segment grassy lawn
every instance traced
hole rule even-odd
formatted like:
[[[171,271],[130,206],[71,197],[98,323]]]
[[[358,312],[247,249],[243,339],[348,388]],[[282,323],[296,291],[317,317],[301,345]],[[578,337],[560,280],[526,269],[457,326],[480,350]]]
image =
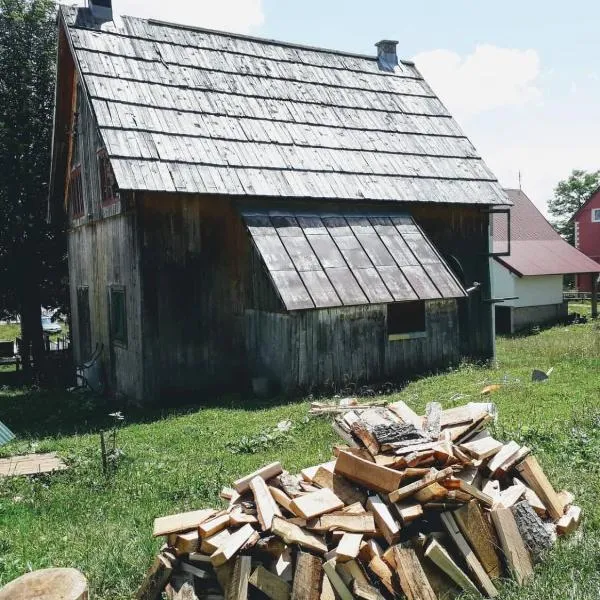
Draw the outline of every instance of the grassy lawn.
[[[279,459],[290,472],[329,458],[331,444],[336,441],[327,419],[306,419],[308,404],[280,400],[262,403],[241,398],[199,399],[203,406],[160,412],[127,412],[117,440],[124,454],[114,477],[106,479],[101,471],[98,429],[110,426],[109,407],[79,396],[0,388],[0,418],[18,434],[18,440],[0,448],[0,456],[29,451],[56,451],[68,461],[71,469],[58,475],[33,479],[16,478],[0,482],[0,585],[30,569],[54,566],[76,566],[91,580],[93,599],[131,598],[161,541],[151,539],[152,520],[159,515],[217,504],[220,487],[268,462]],[[560,542],[543,565],[537,566],[535,581],[521,590],[508,581],[502,588],[502,600],[598,600],[600,596],[600,392],[600,329],[596,323],[553,328],[532,336],[499,339],[497,368],[481,368],[470,365],[414,382],[388,399],[402,399],[420,411],[428,401],[437,400],[447,407],[477,399],[483,385],[503,381],[507,384],[491,398],[499,406],[499,435],[533,446],[556,488],[571,490],[584,510],[583,534]],[[293,420],[291,433],[264,439],[259,436],[283,419]],[[554,369],[547,383],[531,383],[531,369]]]

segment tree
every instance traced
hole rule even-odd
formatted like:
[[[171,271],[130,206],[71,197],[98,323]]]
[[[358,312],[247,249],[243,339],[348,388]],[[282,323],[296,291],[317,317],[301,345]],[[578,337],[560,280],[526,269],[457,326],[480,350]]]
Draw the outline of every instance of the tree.
[[[25,348],[31,348],[34,366],[41,367],[44,357],[40,309],[42,304],[55,305],[63,298],[66,273],[65,235],[59,226],[46,224],[47,203],[54,96],[56,41],[56,8],[53,0],[0,0],[0,282],[0,313],[21,315],[22,338]],[[27,359],[24,364],[25,373],[32,374]]]
[[[554,197],[548,203],[549,212],[553,218],[552,223],[556,229],[571,245],[575,245],[574,224],[569,221],[576,211],[587,201],[590,196],[600,185],[600,171],[588,172],[581,170],[573,170],[570,176],[565,180],[559,182],[554,191]]]

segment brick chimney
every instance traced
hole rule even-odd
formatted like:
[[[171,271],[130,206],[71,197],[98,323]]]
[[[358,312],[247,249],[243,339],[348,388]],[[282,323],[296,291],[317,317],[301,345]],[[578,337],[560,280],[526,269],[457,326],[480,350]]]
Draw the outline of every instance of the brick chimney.
[[[384,71],[393,72],[400,62],[398,62],[397,49],[398,41],[390,40],[380,40],[376,45],[378,52],[378,60],[379,68]]]

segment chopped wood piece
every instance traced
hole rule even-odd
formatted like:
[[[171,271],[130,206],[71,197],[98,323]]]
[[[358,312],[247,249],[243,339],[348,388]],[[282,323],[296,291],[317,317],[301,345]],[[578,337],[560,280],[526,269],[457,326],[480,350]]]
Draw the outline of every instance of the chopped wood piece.
[[[414,549],[409,547],[394,546],[395,569],[398,576],[401,588],[408,600],[436,600],[436,596],[430,584]]]
[[[426,503],[435,501],[439,501],[446,497],[448,493],[448,490],[437,482],[431,484],[420,490],[413,495],[414,500],[420,503]]]
[[[332,559],[323,564],[323,568],[333,588],[341,600],[354,600],[352,594],[336,570],[336,560]]]
[[[426,414],[423,423],[423,428],[428,435],[435,440],[439,439],[441,430],[441,424],[442,408],[440,403],[436,402],[429,402],[426,407]]]
[[[393,572],[380,556],[374,556],[369,563],[369,569],[373,574],[382,584],[392,596],[396,597],[397,591],[393,578]]]
[[[382,556],[382,549],[378,543],[374,539],[369,539],[362,543],[359,555],[359,559],[361,560],[363,564],[368,564],[376,556]]]
[[[254,570],[249,579],[249,583],[260,591],[272,600],[289,600],[291,591],[289,584],[260,565]]]
[[[272,567],[274,573],[285,581],[291,583],[293,576],[292,554],[290,546],[285,546],[282,551],[276,559]]]
[[[568,534],[575,530],[579,525],[581,518],[581,508],[572,504],[568,509],[565,515],[564,515],[556,522],[557,532],[562,535]]]
[[[367,507],[373,514],[376,526],[390,545],[394,544],[398,541],[400,534],[400,528],[388,508],[379,496],[370,496],[367,502]]]
[[[195,593],[194,576],[187,573],[179,573],[176,575],[172,576],[170,581],[165,590],[168,600],[199,600]]]
[[[314,481],[314,477],[319,469],[325,469],[333,473],[336,463],[336,459],[322,464],[312,466],[301,470],[302,477],[306,482],[311,483]]]
[[[173,568],[172,562],[159,553],[155,559],[152,565],[146,574],[142,583],[135,596],[136,600],[158,600],[166,586],[170,578]],[[82,598],[88,598],[86,593]],[[6,598],[12,597],[7,595]]]
[[[363,506],[360,502],[356,502],[354,503],[346,506],[339,512],[342,512],[348,514],[364,514],[367,512]]]
[[[574,501],[574,496],[571,492],[564,490],[560,490],[557,494],[561,502],[564,506],[565,508],[571,505]]]
[[[206,554],[211,554],[227,540],[231,535],[231,534],[228,530],[224,530],[208,538],[201,540],[200,545],[200,551]]]
[[[275,462],[261,468],[256,471],[237,480],[233,484],[237,492],[241,494],[248,491],[250,488],[250,482],[254,477],[258,476],[262,478],[266,481],[279,475],[283,472],[282,466],[279,462]]]
[[[417,429],[422,429],[423,423],[423,418],[415,413],[411,408],[402,401],[398,401],[387,405],[387,409],[391,411],[401,419],[404,423],[413,425]]]
[[[231,560],[219,566],[214,568],[215,573],[217,581],[222,591],[226,594],[229,588],[230,582],[232,578],[235,561]]]
[[[258,541],[259,537],[258,533],[254,530],[250,524],[246,524],[238,530],[231,534],[231,536],[224,541],[211,556],[211,561],[214,567],[221,565],[232,557],[240,549],[248,544],[252,545]]]
[[[88,583],[84,575],[75,568],[47,568],[29,572],[8,583],[0,589],[0,599],[5,600],[88,600]],[[155,598],[155,590],[148,588],[149,595],[135,597],[147,599]]]
[[[460,479],[451,479],[444,483],[444,486],[450,489],[457,489],[462,491],[490,507],[494,506],[494,499],[476,488],[476,487]]]
[[[419,518],[423,515],[423,509],[421,504],[417,502],[415,503],[408,501],[396,503],[396,509],[401,520],[403,525],[407,525],[413,521]]]
[[[525,499],[531,506],[539,517],[544,518],[547,516],[547,511],[545,506],[535,492],[530,488],[524,484],[521,480],[517,478],[513,478],[513,483],[515,484],[519,483],[525,487],[525,493],[524,495]]]
[[[397,448],[393,445],[389,445],[393,448],[395,455],[403,455],[407,458],[404,459],[407,461],[408,455],[414,454],[423,453],[427,451],[432,451],[439,445],[439,441],[417,441],[419,442],[409,445],[403,445]]]
[[[541,468],[535,456],[529,455],[520,463],[516,465],[516,469],[525,481],[538,496],[546,508],[550,517],[556,521],[564,514],[564,506],[560,499]]]
[[[476,581],[484,591],[487,596],[491,598],[498,596],[498,592],[485,569],[467,542],[465,538],[460,532],[452,513],[447,512],[441,514],[441,520],[449,535],[465,561],[469,569]]]
[[[336,557],[338,562],[345,562],[354,559],[358,556],[363,536],[362,534],[354,533],[347,533],[344,533],[336,549]]]
[[[198,531],[201,537],[205,538],[209,537],[215,534],[229,526],[230,522],[230,514],[225,514],[223,515],[217,516],[206,521],[198,526]]]
[[[411,496],[415,493],[431,484],[431,483],[442,480],[451,476],[453,472],[452,468],[450,467],[440,471],[432,470],[430,474],[417,481],[391,492],[388,497],[389,497],[390,502],[394,503]]]
[[[294,513],[306,519],[313,518],[326,513],[332,512],[344,507],[344,503],[335,495],[330,488],[324,488],[296,498],[291,502],[291,506]]]
[[[443,571],[464,591],[472,594],[479,595],[478,589],[464,572],[458,566],[444,547],[435,540],[432,540],[425,552],[425,556],[431,560]]]
[[[196,564],[192,564],[185,561],[181,561],[178,566],[180,570],[186,573],[190,574],[199,579],[211,579],[213,576],[213,571],[211,567],[210,569],[204,568]],[[203,565],[205,567],[208,565]]]
[[[377,425],[372,428],[373,434],[376,438],[379,444],[383,445],[385,444],[394,445],[400,443],[405,443],[409,445],[418,441],[427,439],[422,431],[411,424],[390,423]]]
[[[352,586],[352,590],[354,597],[360,600],[386,600],[380,593],[377,589],[370,585],[362,583],[354,579]]]
[[[313,480],[315,484],[319,485],[322,488],[330,488],[334,493],[344,504],[349,505],[356,503],[364,504],[366,500],[366,493],[353,484],[348,479],[337,473],[333,473],[328,470],[320,467]]]
[[[517,483],[500,492],[499,496],[495,500],[495,505],[502,508],[509,508],[513,506],[525,493],[526,489],[523,484]]]
[[[318,518],[309,520],[306,524],[307,528],[315,531],[324,532],[336,529],[344,531],[356,533],[373,534],[377,532],[375,525],[374,517],[371,513],[359,514],[355,515],[339,512],[326,514]]]
[[[182,533],[196,528],[202,523],[214,515],[218,512],[210,508],[156,518],[154,522],[153,535],[155,537],[177,533]]]
[[[336,569],[345,584],[350,588],[352,587],[352,582],[356,580],[366,585],[370,583],[365,573],[360,566],[355,559],[345,562],[336,561]]]
[[[288,473],[283,473],[272,480],[291,498],[302,495],[303,491],[300,486],[301,478],[297,475],[291,475]]]
[[[457,509],[452,515],[458,526],[462,534],[473,549],[484,569],[491,579],[496,579],[501,576],[502,570],[500,559],[497,550],[499,543],[494,530],[480,506],[476,500],[472,500],[467,504]]]
[[[511,460],[517,455],[520,449],[520,445],[513,441],[511,441],[503,446],[501,450],[491,459],[487,466],[493,477],[498,477],[499,475],[498,471],[502,465]]]
[[[481,489],[482,492],[490,497],[495,500],[500,496],[501,491],[500,486],[500,481],[493,479],[487,479],[489,480],[484,480]]]
[[[251,480],[249,485],[254,497],[261,529],[269,532],[274,516],[281,516],[281,512],[272,496],[266,483],[261,477],[257,476]]]
[[[518,584],[522,585],[533,577],[533,567],[529,553],[521,536],[511,509],[493,509],[491,514],[502,548],[508,566],[513,573]]]
[[[532,558],[534,563],[539,562],[546,551],[552,546],[553,542],[552,536],[539,517],[532,508],[525,500],[512,507],[512,512],[514,517],[520,534]]]
[[[282,538],[288,544],[297,544],[302,547],[316,552],[322,554],[327,553],[327,547],[322,540],[314,535],[307,533],[301,528],[279,517],[274,517],[271,530],[274,534]]]
[[[179,554],[188,554],[197,550],[199,542],[198,530],[194,530],[186,533],[178,534],[176,537],[174,546]]]
[[[480,473],[478,468],[474,466],[465,466],[459,474],[457,474],[457,477],[470,484],[478,487],[477,483],[479,482]]]
[[[503,447],[503,443],[493,438],[489,435],[479,438],[475,437],[470,441],[460,445],[460,448],[472,456],[479,460],[484,460],[497,454]]]
[[[480,431],[493,419],[492,415],[487,413],[473,421],[473,423],[461,431],[460,430],[453,433],[452,440],[455,444],[459,445],[463,444],[471,439]]]
[[[248,523],[251,524],[258,524],[258,519],[253,515],[242,512],[242,510],[234,510],[229,515],[229,526],[237,528],[238,527]]]
[[[344,451],[359,457],[370,462],[375,462],[373,457],[366,448],[358,448],[341,445],[334,445],[333,450],[334,456],[338,457],[340,452]]]
[[[323,575],[322,579],[321,588],[320,600],[337,600],[335,593],[330,581],[323,570]]]
[[[516,454],[509,458],[496,469],[496,474],[498,478],[503,478],[510,470],[514,468],[516,464],[522,461],[526,456],[530,454],[531,450],[528,446],[522,446],[517,452]]]
[[[248,586],[251,569],[251,556],[238,556],[235,561],[226,591],[225,600],[247,600],[248,594]]]
[[[350,428],[353,435],[361,441],[370,454],[374,456],[378,454],[380,449],[380,445],[371,430],[366,424],[359,420],[352,424]]]
[[[282,507],[289,512],[293,514],[293,511],[291,507],[291,503],[292,499],[283,491],[273,486],[269,486],[268,488],[271,495],[276,502]]]
[[[306,552],[299,551],[297,557],[292,589],[291,596],[291,600],[320,600],[320,595],[321,581],[323,577],[322,562],[318,557]]]
[[[368,462],[346,452],[341,452],[337,460],[335,468],[335,472],[372,490],[382,492],[390,492],[398,488],[402,479],[402,474],[395,470]]]

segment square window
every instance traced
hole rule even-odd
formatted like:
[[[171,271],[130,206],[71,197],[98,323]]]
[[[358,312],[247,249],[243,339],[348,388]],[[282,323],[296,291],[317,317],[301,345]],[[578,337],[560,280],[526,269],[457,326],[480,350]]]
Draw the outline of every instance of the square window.
[[[426,331],[426,314],[424,301],[412,301],[389,304],[387,306],[387,329],[389,340],[399,339],[409,339],[412,337],[423,337]]]
[[[592,209],[592,222],[596,222],[600,223],[600,208],[594,208],[596,209]]]
[[[126,301],[126,294],[124,286],[111,286],[110,291],[110,313],[111,333],[112,341],[122,345],[127,345],[127,324]]]

